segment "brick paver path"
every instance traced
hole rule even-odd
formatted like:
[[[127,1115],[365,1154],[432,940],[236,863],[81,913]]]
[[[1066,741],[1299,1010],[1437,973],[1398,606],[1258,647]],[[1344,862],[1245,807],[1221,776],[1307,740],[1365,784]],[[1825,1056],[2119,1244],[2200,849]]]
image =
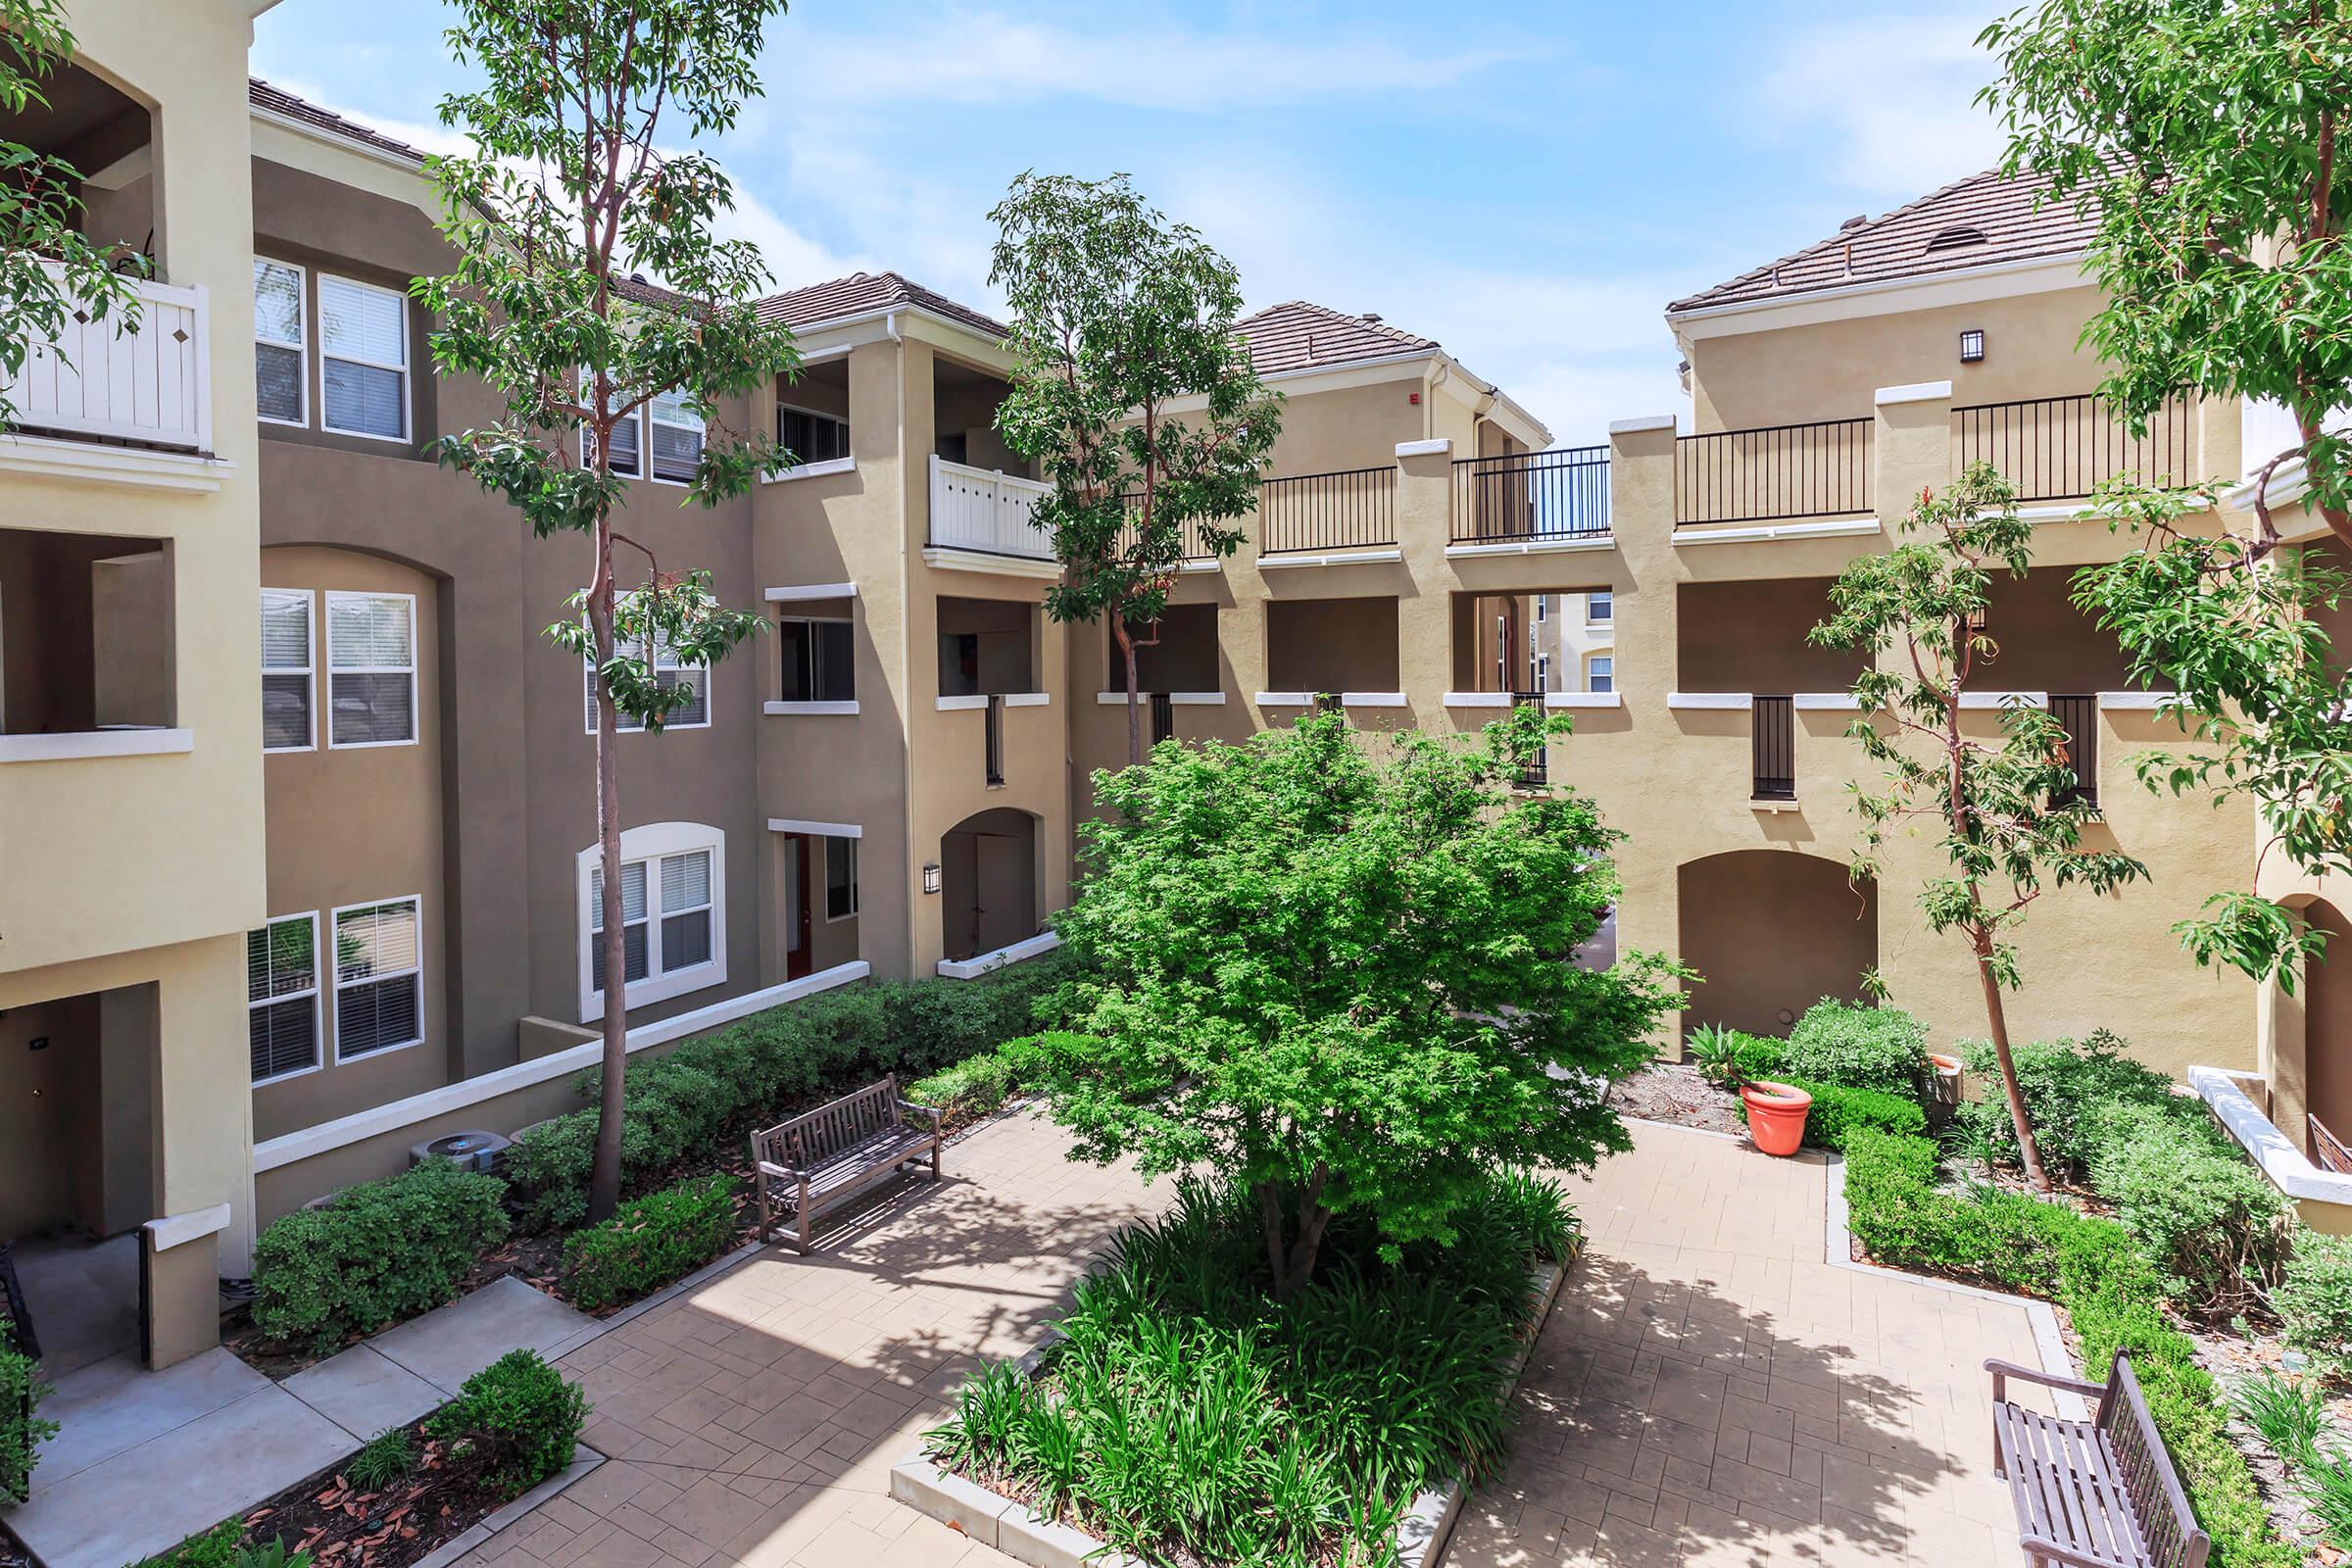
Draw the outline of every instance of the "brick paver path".
[[[1824,1264],[1824,1167],[1683,1130],[1637,1127],[1636,1149],[1574,1189],[1592,1240],[1549,1318],[1519,1393],[1522,1413],[1508,1465],[1473,1496],[1447,1555],[1447,1568],[1519,1568],[1533,1564],[1986,1565],[2017,1560],[2003,1487],[1989,1475],[1984,1356],[2034,1361],[2023,1308]],[[948,1395],[980,1361],[1024,1350],[1107,1236],[1162,1200],[1127,1173],[1067,1163],[1061,1134],[1025,1115],[992,1125],[950,1152],[948,1184],[898,1190],[808,1259],[775,1249],[614,1331],[564,1359],[596,1406],[585,1440],[613,1459],[466,1559],[466,1568],[992,1568],[1008,1561],[888,1498],[887,1471],[946,1410]]]

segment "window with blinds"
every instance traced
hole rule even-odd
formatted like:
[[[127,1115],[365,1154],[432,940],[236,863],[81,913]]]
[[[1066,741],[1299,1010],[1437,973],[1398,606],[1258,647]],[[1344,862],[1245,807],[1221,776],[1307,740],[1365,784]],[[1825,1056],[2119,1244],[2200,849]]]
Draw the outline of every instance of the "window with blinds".
[[[305,272],[296,265],[257,258],[254,262],[255,338],[258,412],[265,421],[301,425],[307,424],[306,313],[304,295]]]
[[[329,673],[329,743],[336,748],[412,744],[417,739],[414,596],[402,594],[334,593],[326,594],[326,634]]]
[[[249,1037],[252,1083],[259,1084],[316,1069],[319,1064],[319,981],[316,940],[318,918],[315,912],[281,918],[248,934]]]
[[[623,862],[620,872],[624,985],[631,988],[653,978],[674,976],[711,964],[716,949],[717,913],[713,899],[712,849],[699,849]],[[589,970],[591,990],[601,996],[607,985],[602,868],[589,866]]]
[[[683,397],[673,392],[656,395],[646,407],[650,436],[652,473],[656,480],[682,483],[691,481],[698,466],[705,439],[705,423]]]
[[[318,279],[323,427],[331,431],[396,440],[408,437],[408,343],[406,298],[395,290],[324,274]]]
[[[665,640],[657,640],[651,662],[657,685],[665,692],[686,688],[688,697],[669,710],[663,722],[666,729],[708,727],[710,722],[710,706],[708,688],[710,672],[708,666],[683,663]],[[585,733],[593,735],[596,730],[596,669],[592,662],[584,664]],[[641,721],[624,711],[616,713],[616,731],[631,734],[645,728]],[[622,644],[622,651],[641,659],[646,658],[642,642],[629,641]]]
[[[337,1060],[347,1060],[421,1042],[422,1032],[420,900],[411,897],[336,910],[334,916],[335,965],[335,1036]]]
[[[777,418],[777,442],[802,465],[840,460],[851,456],[850,427],[846,420],[827,415],[800,409],[779,407]]]
[[[1588,691],[1600,694],[1613,692],[1613,656],[1592,656],[1588,662]]]
[[[313,655],[313,597],[311,591],[263,589],[261,597],[264,749],[268,751],[307,751],[315,748],[315,666]]]

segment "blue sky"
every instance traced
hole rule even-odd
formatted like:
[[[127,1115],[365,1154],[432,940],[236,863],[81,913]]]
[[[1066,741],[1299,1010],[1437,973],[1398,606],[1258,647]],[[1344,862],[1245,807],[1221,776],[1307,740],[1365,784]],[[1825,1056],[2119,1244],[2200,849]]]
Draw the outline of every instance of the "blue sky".
[[[888,266],[957,298],[988,307],[986,212],[1022,169],[1131,174],[1162,209],[1200,227],[1240,268],[1252,306],[1301,296],[1432,336],[1546,419],[1564,444],[1597,436],[1609,418],[1680,408],[1665,302],[1820,237],[1853,213],[1876,213],[1995,160],[2000,137],[1969,100],[1990,72],[1971,39],[1992,8],[1704,0],[1658,8],[1500,0],[1472,8],[1363,2],[1161,6],[1149,0],[801,0],[771,29],[762,73],[768,93],[714,149],[743,189],[739,228],[760,242],[782,286]],[[439,0],[283,0],[257,24],[254,71],[292,91],[431,146],[438,96],[460,80],[441,38],[453,16]]]

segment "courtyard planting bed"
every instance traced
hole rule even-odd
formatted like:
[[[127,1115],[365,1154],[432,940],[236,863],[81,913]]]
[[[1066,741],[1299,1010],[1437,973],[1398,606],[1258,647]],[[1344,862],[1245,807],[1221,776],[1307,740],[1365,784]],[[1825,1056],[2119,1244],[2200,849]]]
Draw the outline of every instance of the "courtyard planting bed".
[[[1047,1344],[1018,1361],[993,1366],[960,1395],[955,1415],[893,1473],[893,1494],[1021,1560],[1056,1568],[1089,1558],[1178,1564],[1415,1564],[1435,1558],[1464,1482],[1496,1460],[1510,1420],[1510,1392],[1579,1240],[1561,1193],[1550,1183],[1505,1175],[1460,1216],[1453,1245],[1413,1244],[1384,1262],[1377,1235],[1343,1215],[1334,1221],[1313,1278],[1285,1300],[1273,1299],[1256,1203],[1199,1184],[1186,1184],[1169,1215],[1122,1234]]]

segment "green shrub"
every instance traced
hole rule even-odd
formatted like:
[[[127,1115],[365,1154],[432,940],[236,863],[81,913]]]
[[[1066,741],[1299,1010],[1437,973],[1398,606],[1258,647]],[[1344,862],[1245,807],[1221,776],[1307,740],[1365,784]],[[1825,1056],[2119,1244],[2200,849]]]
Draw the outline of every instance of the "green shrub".
[[[2045,1169],[2056,1179],[2075,1180],[2084,1175],[2101,1141],[2097,1121],[2119,1103],[2155,1106],[2172,1115],[2204,1119],[2202,1105],[2173,1095],[2172,1080],[2124,1054],[2128,1042],[2102,1029],[2081,1040],[2034,1042],[2013,1046],[2012,1060]],[[1960,1132],[2005,1163],[2018,1163],[2018,1150],[2005,1096],[1999,1092],[1998,1062],[1990,1044],[1979,1041],[1962,1046],[1963,1065],[1990,1088],[1983,1100],[1962,1104],[1956,1115]]]
[[[2317,1455],[2319,1440],[2327,1425],[2327,1403],[2325,1390],[2315,1382],[2291,1380],[2267,1370],[2248,1379],[2236,1392],[2233,1407],[2284,1463],[2301,1467]]]
[[[1886,1134],[1917,1136],[1926,1132],[1926,1114],[1915,1100],[1872,1090],[1854,1089],[1785,1078],[1779,1080],[1812,1095],[1804,1131],[1805,1145],[1840,1152],[1851,1134],[1866,1129]],[[1746,1102],[1739,1101],[1739,1114],[1743,1124],[1747,1118]]]
[[[2215,1568],[2288,1568],[2302,1559],[2297,1547],[2277,1538],[2247,1463],[2229,1436],[2222,1395],[2163,1307],[2164,1281],[2121,1224],[2019,1194],[1981,1189],[1961,1195],[1936,1189],[1937,1154],[1932,1142],[1863,1130],[1849,1138],[1846,1154],[1846,1196],[1853,1234],[1878,1262],[1950,1273],[2055,1299],[2064,1307],[2082,1348],[2086,1375],[2103,1380],[2118,1354],[2128,1355],[2164,1443],[2203,1528],[2212,1536]]]
[[[1787,1042],[1770,1037],[1750,1035],[1720,1025],[1703,1025],[1691,1031],[1687,1043],[1688,1054],[1706,1081],[1729,1091],[1746,1082],[1779,1076],[1785,1069]]]
[[[638,1298],[707,1263],[724,1250],[735,1229],[735,1178],[723,1173],[625,1201],[610,1222],[572,1235],[565,1248],[566,1290],[576,1305],[591,1311]]]
[[[2283,1195],[2240,1154],[2200,1111],[2193,1122],[2177,1114],[2171,1106],[2123,1102],[2111,1105],[2093,1118],[2098,1132],[2089,1163],[2090,1186],[2111,1205],[2152,1265],[2167,1277],[2167,1295],[2203,1314],[2239,1307],[2278,1275],[2291,1236],[2291,1208]]]
[[[136,1568],[240,1568],[244,1554],[240,1545],[244,1530],[240,1520],[230,1519],[203,1532],[189,1536],[176,1545],[142,1561]]]
[[[906,1099],[953,1114],[983,1117],[1001,1106],[1015,1089],[1012,1062],[1003,1051],[973,1056],[906,1087]]]
[[[1896,1008],[1860,1005],[1825,997],[1798,1020],[1786,1045],[1781,1072],[1804,1081],[1916,1097],[1928,1044],[1927,1028],[1912,1016]]]
[[[414,1472],[416,1459],[409,1427],[401,1426],[384,1429],[369,1440],[346,1461],[341,1474],[352,1486],[363,1492],[377,1492]]]
[[[22,1503],[28,1495],[31,1476],[38,1461],[38,1446],[57,1433],[57,1424],[37,1416],[38,1406],[52,1390],[40,1377],[37,1362],[14,1349],[8,1323],[0,1319],[0,1504]]]
[[[459,1396],[426,1420],[426,1430],[430,1436],[484,1455],[489,1477],[512,1497],[567,1468],[588,1411],[584,1394],[533,1351],[516,1348],[466,1380]]]
[[[272,1340],[327,1350],[355,1333],[366,1333],[446,1302],[454,1296],[480,1250],[503,1240],[508,1231],[502,1182],[443,1159],[429,1159],[397,1177],[345,1189],[326,1205],[285,1215],[264,1230],[254,1249],[252,1319]]]
[[[2280,1319],[2284,1343],[2310,1356],[2321,1367],[2338,1376],[2352,1372],[2352,1237],[2332,1236],[2298,1227],[2278,1284],[2269,1293],[2270,1303]]]

